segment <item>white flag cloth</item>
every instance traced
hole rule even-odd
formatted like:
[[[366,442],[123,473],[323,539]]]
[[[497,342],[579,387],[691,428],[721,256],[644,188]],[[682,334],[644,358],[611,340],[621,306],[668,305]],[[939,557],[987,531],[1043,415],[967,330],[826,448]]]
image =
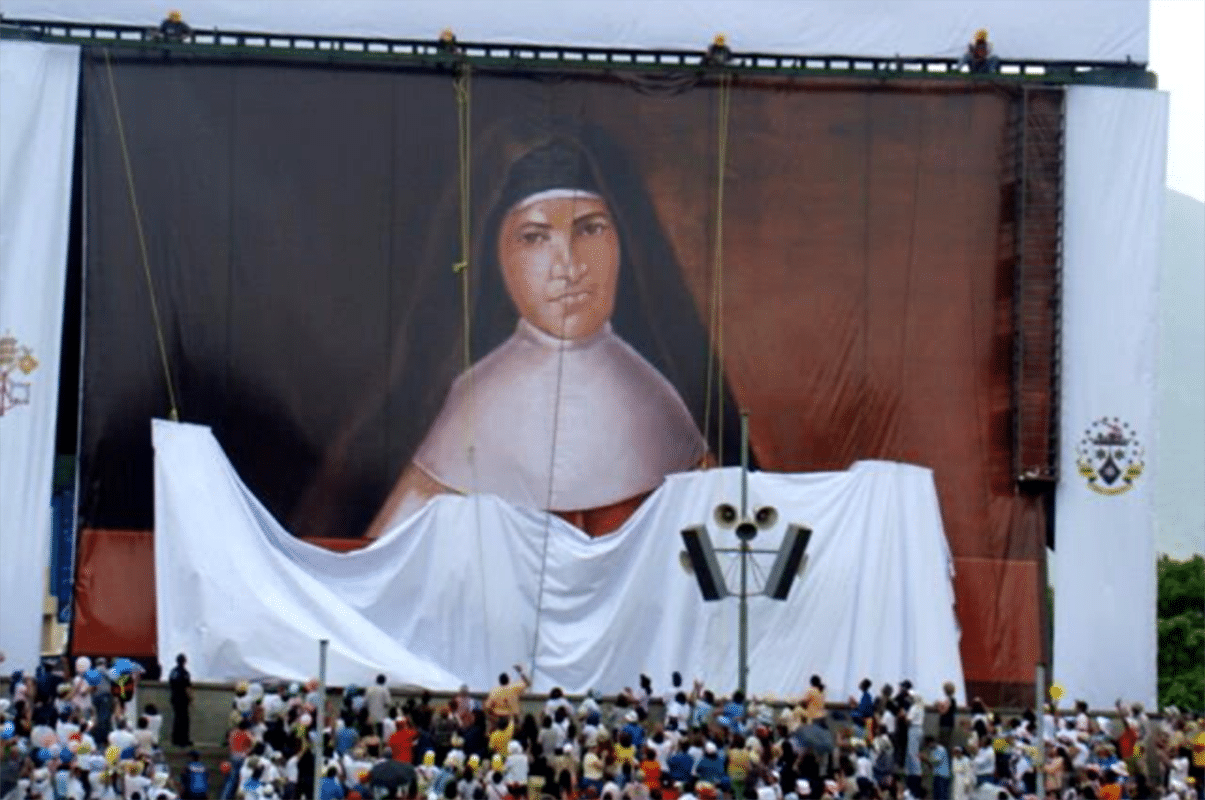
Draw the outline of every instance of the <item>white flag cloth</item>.
[[[1118,698],[1153,705],[1156,698],[1155,490],[1157,485],[1156,393],[1159,245],[1164,194],[1167,135],[1167,95],[1147,90],[1071,87],[1067,93],[1060,481],[1056,496],[1056,547],[1054,609],[1054,680],[1062,685],[1068,698],[1085,700],[1095,708],[1111,707]]]
[[[514,663],[535,664],[535,689],[618,691],[646,672],[663,688],[676,669],[726,692],[737,686],[737,600],[703,603],[695,580],[680,564],[682,528],[710,521],[718,503],[739,503],[739,469],[716,469],[670,476],[619,531],[593,540],[555,516],[516,507],[488,495],[439,497],[364,550],[339,555],[300,541],[283,530],[242,484],[208,428],[155,420],[155,547],[159,653],[186,652],[198,680],[227,680],[258,675],[300,679],[312,673],[319,638],[330,639],[329,677],[334,684],[362,683],[380,671],[397,683],[452,690],[462,682],[484,690]],[[889,680],[910,677],[921,693],[936,697],[946,679],[963,684],[948,550],[931,471],[916,466],[862,461],[846,472],[793,475],[755,473],[750,476],[750,507],[773,504],[780,522],[754,540],[757,548],[776,549],[789,522],[813,527],[806,568],[783,603],[760,596],[749,599],[749,687],[752,694],[799,696],[813,673],[823,676],[833,697],[846,697],[865,676]],[[774,556],[764,555],[751,568],[750,587],[758,590]],[[720,556],[729,588],[737,588],[735,556]],[[735,546],[733,534],[711,530],[716,547]]]
[[[33,668],[41,652],[41,625],[47,575],[61,333],[75,133],[79,47],[2,40],[0,44],[0,588],[0,650],[6,654],[5,669]]]

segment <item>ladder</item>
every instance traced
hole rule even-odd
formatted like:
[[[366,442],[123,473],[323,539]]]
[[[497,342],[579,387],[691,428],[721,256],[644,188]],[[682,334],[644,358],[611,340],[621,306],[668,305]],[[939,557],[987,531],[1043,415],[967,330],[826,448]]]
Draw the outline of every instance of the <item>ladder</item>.
[[[1064,143],[1064,91],[1062,87],[1024,85],[1013,104],[1010,125],[1015,182],[1013,299],[1012,428],[1013,473],[1019,485],[1050,485],[1058,479],[1060,380]]]

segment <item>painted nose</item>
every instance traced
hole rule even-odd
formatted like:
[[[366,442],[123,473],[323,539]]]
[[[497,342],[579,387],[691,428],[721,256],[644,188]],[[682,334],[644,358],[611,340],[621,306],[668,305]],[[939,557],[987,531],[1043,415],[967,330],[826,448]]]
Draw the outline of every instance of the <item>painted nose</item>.
[[[573,283],[581,279],[587,271],[587,265],[575,254],[574,249],[567,240],[562,240],[558,237],[555,241],[552,262],[552,271],[553,277],[562,279],[568,282]]]

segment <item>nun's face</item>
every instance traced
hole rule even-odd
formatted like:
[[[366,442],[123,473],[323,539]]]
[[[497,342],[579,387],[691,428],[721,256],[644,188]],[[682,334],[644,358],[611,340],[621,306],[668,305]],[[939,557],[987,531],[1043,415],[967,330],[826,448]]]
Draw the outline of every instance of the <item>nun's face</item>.
[[[620,259],[620,245],[614,221],[607,203],[599,197],[578,195],[553,197],[518,203],[503,219],[499,235],[498,256],[507,290],[521,316],[534,326],[555,337],[569,340],[585,338],[599,331],[611,317],[614,307]]]

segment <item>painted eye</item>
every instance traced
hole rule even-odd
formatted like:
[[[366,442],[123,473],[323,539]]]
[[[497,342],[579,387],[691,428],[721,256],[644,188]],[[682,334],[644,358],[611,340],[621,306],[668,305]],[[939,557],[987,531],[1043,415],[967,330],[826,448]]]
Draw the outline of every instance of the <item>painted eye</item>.
[[[520,238],[523,243],[527,245],[535,245],[546,241],[548,237],[546,233],[539,231],[525,231],[520,234]]]

